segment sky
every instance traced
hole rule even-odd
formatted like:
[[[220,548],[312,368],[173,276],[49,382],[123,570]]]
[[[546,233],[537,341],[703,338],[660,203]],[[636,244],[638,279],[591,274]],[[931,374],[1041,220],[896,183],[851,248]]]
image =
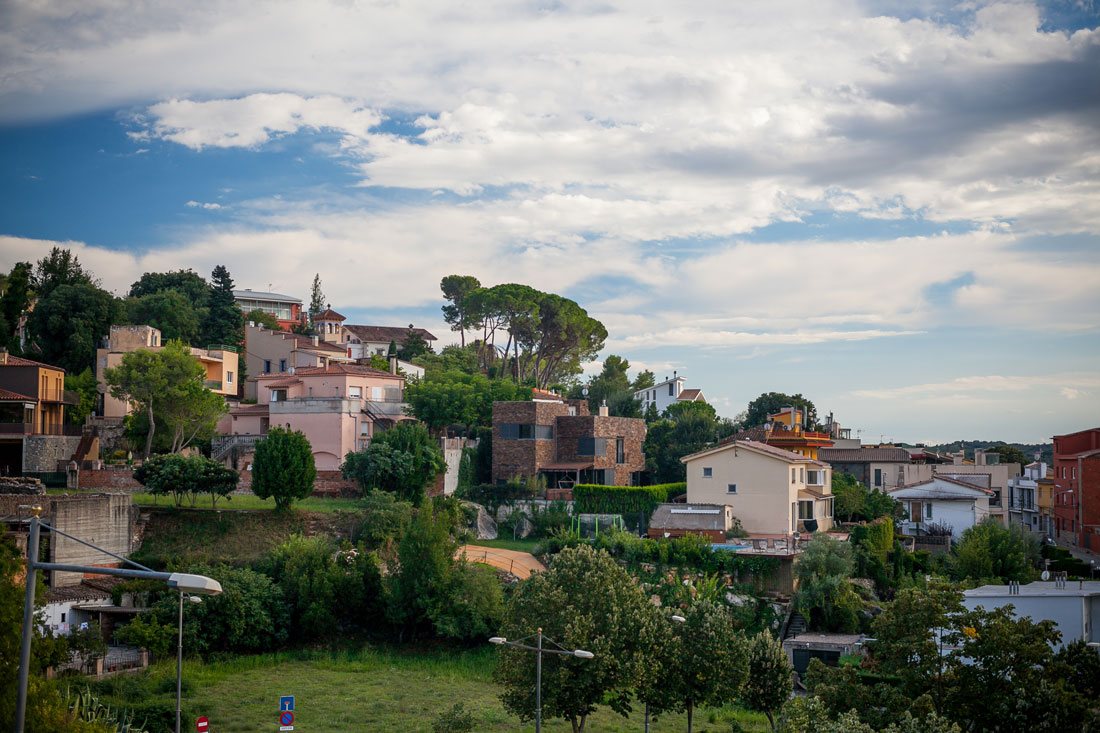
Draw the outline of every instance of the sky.
[[[394,0],[148,2],[7,0],[0,11],[0,268],[66,245],[119,296],[144,272],[227,265],[238,286],[307,297],[316,272],[329,302],[352,323],[425,326],[444,344],[458,339],[441,320],[439,280],[447,274],[473,274],[485,285],[516,281],[573,298],[608,327],[606,349],[663,378],[676,371],[728,417],[764,391],[802,393],[866,442],[974,439],[1031,442],[1100,424],[1100,7],[1095,0],[1000,2],[856,0],[693,2],[524,0],[453,3]]]

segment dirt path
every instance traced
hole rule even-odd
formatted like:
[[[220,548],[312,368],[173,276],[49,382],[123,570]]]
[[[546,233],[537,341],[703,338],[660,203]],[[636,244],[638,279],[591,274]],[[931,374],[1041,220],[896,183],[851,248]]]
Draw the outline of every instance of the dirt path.
[[[456,557],[465,556],[468,561],[481,563],[507,571],[521,579],[526,579],[534,572],[546,570],[543,565],[529,553],[497,548],[485,547],[473,545],[464,545],[457,550]]]

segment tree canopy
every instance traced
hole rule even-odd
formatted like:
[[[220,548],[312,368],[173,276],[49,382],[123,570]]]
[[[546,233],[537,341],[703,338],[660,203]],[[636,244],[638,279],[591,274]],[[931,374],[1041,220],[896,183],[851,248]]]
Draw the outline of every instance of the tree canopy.
[[[579,659],[571,656],[547,655],[542,664],[543,717],[560,717],[570,721],[574,733],[583,732],[588,715],[603,703],[620,712],[626,711],[632,691],[641,680],[648,653],[656,639],[660,611],[650,603],[640,585],[610,555],[584,545],[562,550],[546,572],[536,573],[516,588],[508,604],[500,632],[508,639],[531,641],[537,629],[542,628],[544,635],[566,649],[583,649],[593,653],[593,659]],[[527,722],[535,717],[535,666],[528,652],[502,647],[495,677],[504,688],[501,698],[506,708]]]
[[[196,307],[185,293],[174,289],[168,289],[140,296],[128,298],[123,302],[128,322],[135,325],[148,325],[160,330],[163,341],[180,340],[189,344],[198,344],[201,326],[205,313],[205,308]]]
[[[492,422],[492,404],[496,401],[530,400],[531,389],[506,380],[489,378],[477,373],[473,374],[455,370],[446,371],[426,370],[424,379],[411,381],[406,386],[405,397],[412,414],[434,432],[438,433],[452,426],[459,426],[469,431],[476,427],[490,427]]]
[[[109,333],[111,325],[121,320],[121,307],[119,301],[108,292],[86,281],[87,277],[50,276],[50,282],[65,281],[49,288],[44,295],[40,294],[28,324],[30,339],[27,350],[45,362],[75,373],[94,366],[96,348]]]
[[[451,326],[452,330],[460,332],[460,343],[464,348],[466,331],[476,326],[476,315],[473,311],[470,296],[481,287],[480,281],[475,277],[467,275],[449,275],[442,279],[440,287],[448,304],[443,306],[443,315],[445,322]]]
[[[1016,524],[1006,527],[994,518],[989,517],[981,522],[965,530],[953,553],[953,558],[950,567],[952,576],[957,579],[981,582],[993,580],[1002,582],[1015,581],[1025,582],[1035,577],[1039,556],[1038,543]]]
[[[277,510],[288,511],[294,501],[308,497],[313,491],[316,474],[315,461],[310,443],[302,432],[277,427],[271,429],[262,440],[257,443],[252,473],[252,492],[262,499],[274,497]]]
[[[222,265],[217,265],[211,273],[211,287],[206,318],[202,325],[201,336],[205,345],[219,344],[233,346],[238,346],[243,343],[244,320],[243,315],[233,296],[234,283],[227,269]]]
[[[806,428],[811,430],[820,427],[816,408],[813,402],[801,395],[801,393],[790,395],[778,392],[763,393],[748,404],[744,422],[747,427],[758,427],[763,425],[767,422],[769,414],[775,414],[781,409],[792,405],[803,409]]]
[[[344,476],[355,480],[364,490],[377,489],[393,492],[399,497],[419,506],[424,498],[425,489],[446,467],[442,453],[424,425],[411,421],[402,421],[392,428],[376,434],[365,450],[349,453],[340,469]]]

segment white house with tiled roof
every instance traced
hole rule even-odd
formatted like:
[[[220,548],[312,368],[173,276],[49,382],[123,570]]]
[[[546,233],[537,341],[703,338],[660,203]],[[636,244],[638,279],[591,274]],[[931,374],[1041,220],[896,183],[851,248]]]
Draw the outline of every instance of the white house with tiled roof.
[[[692,504],[714,504],[731,506],[734,515],[750,534],[789,535],[795,532],[826,531],[833,526],[832,470],[827,464],[758,442],[757,441],[729,441],[684,457],[682,461],[687,468],[687,503]]]
[[[931,524],[949,528],[954,539],[959,539],[964,531],[990,516],[990,499],[995,496],[994,491],[981,485],[974,476],[967,476],[968,480],[936,476],[911,485],[899,487],[887,492],[889,496],[900,502],[909,518],[900,523],[901,530],[907,534],[919,535],[928,533]]]
[[[640,402],[643,413],[653,404],[659,414],[663,414],[668,407],[682,401],[706,401],[700,389],[688,389],[684,387],[685,379],[674,371],[671,379],[667,379],[649,388],[635,391],[634,399]]]
[[[360,325],[343,325],[344,344],[350,357],[354,359],[368,358],[373,355],[386,356],[391,342],[395,343],[398,348],[402,347],[410,331],[414,332],[430,344],[438,339],[426,329],[413,327],[410,323],[409,327],[399,327]]]

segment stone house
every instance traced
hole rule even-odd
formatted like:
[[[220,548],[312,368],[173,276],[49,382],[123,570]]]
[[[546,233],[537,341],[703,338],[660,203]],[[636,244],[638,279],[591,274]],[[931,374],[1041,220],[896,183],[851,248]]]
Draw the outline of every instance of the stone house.
[[[643,448],[646,432],[645,420],[610,416],[604,406],[597,415],[591,415],[585,400],[564,400],[556,395],[539,392],[537,400],[497,402],[493,405],[493,434],[492,479],[497,484],[516,478],[544,477],[549,488],[568,488],[578,482],[608,485],[637,485],[646,466]]]

